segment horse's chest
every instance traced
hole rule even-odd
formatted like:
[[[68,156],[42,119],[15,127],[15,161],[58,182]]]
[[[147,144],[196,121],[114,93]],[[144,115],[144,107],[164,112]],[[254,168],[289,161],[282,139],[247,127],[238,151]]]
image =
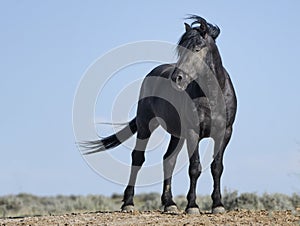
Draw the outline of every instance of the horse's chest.
[[[197,110],[199,122],[199,133],[201,137],[209,136],[211,127],[211,112],[207,97],[202,97],[200,98],[194,99],[195,106]]]

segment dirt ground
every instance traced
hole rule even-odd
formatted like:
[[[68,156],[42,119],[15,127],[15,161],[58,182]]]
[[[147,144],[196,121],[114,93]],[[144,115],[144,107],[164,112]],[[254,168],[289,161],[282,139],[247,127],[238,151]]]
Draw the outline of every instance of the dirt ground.
[[[188,226],[195,225],[300,225],[300,211],[256,211],[240,210],[238,211],[232,211],[221,214],[214,215],[209,213],[202,213],[199,215],[188,215],[182,212],[178,214],[165,214],[160,211],[147,211],[141,212],[137,211],[132,213],[112,212],[103,212],[68,214],[60,216],[52,216],[30,217],[12,219],[8,218],[4,219],[0,219],[0,225],[65,225],[63,226],[72,225],[182,225]]]

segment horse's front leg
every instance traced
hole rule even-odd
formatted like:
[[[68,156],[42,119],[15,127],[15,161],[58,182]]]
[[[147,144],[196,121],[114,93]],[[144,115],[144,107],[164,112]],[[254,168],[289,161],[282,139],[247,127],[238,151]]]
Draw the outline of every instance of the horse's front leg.
[[[215,143],[214,148],[214,159],[211,165],[211,172],[213,177],[214,183],[212,195],[211,195],[213,203],[212,208],[212,213],[221,213],[225,212],[225,209],[223,204],[221,200],[221,177],[223,170],[223,157],[225,149],[231,137],[232,131],[232,127],[228,127],[225,131],[224,137],[218,137],[214,138]]]
[[[191,131],[190,134],[189,138],[187,140],[187,147],[189,155],[189,167],[190,187],[187,195],[187,199],[188,203],[186,209],[186,213],[191,214],[199,214],[199,208],[197,204],[196,203],[196,191],[197,181],[201,173],[201,169],[200,158],[198,149],[199,145],[199,136],[193,131]]]
[[[163,158],[164,178],[163,192],[161,198],[162,204],[164,207],[164,211],[167,212],[177,212],[178,210],[176,205],[173,199],[171,188],[171,185],[172,177],[178,154],[182,148],[185,139],[172,136],[171,135],[171,139],[169,143],[168,149]]]

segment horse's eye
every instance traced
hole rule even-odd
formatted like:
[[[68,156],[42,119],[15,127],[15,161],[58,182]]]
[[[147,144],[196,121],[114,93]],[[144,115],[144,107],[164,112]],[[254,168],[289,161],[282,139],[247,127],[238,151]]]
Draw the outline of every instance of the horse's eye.
[[[200,52],[201,48],[195,48],[194,52],[195,51],[196,52]]]

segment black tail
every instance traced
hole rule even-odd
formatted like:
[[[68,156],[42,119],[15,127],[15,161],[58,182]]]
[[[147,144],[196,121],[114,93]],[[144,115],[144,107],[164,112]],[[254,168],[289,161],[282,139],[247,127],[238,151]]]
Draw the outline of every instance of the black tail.
[[[94,141],[89,141],[80,143],[80,146],[84,148],[85,150],[83,154],[86,155],[95,153],[107,150],[116,147],[128,139],[132,136],[137,132],[136,118],[134,118],[134,119],[130,121],[128,125],[117,133],[103,139]]]

